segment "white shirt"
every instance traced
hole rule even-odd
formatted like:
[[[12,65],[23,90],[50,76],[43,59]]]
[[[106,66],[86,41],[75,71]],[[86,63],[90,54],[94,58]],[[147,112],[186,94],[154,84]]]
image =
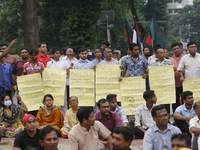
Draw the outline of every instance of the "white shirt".
[[[142,126],[143,129],[145,129],[149,128],[156,123],[154,121],[151,114],[151,110],[148,109],[146,105],[146,103],[141,105],[140,105],[136,111],[135,120],[135,126]],[[151,109],[155,106],[158,104],[153,104],[152,108]]]
[[[62,58],[62,61],[69,66],[71,66],[72,62],[74,64],[78,62],[78,61],[74,56],[73,59],[71,61],[66,57],[68,56],[66,56]],[[70,84],[70,76],[69,75],[67,76],[66,85],[68,85]]]
[[[68,69],[69,67],[70,66],[64,63],[64,62],[59,60],[59,61],[52,60],[48,62],[47,63],[47,68],[53,68],[64,69]]]
[[[200,77],[200,55],[198,52],[197,54],[196,52],[195,57],[193,57],[189,54],[186,55],[182,57],[182,58],[180,62],[177,70],[179,70],[185,72],[185,79],[195,78]]]

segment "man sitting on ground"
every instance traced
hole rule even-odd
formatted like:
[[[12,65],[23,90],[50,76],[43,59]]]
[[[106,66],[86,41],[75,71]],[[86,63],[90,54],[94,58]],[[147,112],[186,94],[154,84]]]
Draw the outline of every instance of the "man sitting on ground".
[[[100,122],[95,120],[93,109],[89,107],[83,107],[79,109],[77,113],[77,117],[79,121],[79,123],[73,127],[70,131],[68,136],[70,144],[71,150],[97,150],[105,148],[105,147],[100,141],[98,138],[100,134],[104,139],[106,139],[108,142],[108,147],[111,148],[112,148],[112,137],[110,136],[111,132]]]
[[[57,148],[59,141],[58,135],[58,131],[54,128],[51,126],[47,126],[45,127],[41,130],[40,137],[40,145],[42,145],[43,146],[45,150],[58,150]]]
[[[133,133],[133,129],[132,131],[130,127],[125,127],[121,126],[123,127],[116,127],[113,132],[113,141],[112,139],[113,150],[131,150],[129,146],[130,146],[133,139],[134,134]]]
[[[118,113],[116,112],[114,112],[110,111],[110,106],[108,100],[104,99],[100,99],[97,103],[98,108],[99,112],[95,115],[96,120],[100,121],[103,125],[107,127],[107,129],[109,129],[112,133],[113,131],[116,127],[121,126],[123,125],[120,117]]]
[[[148,90],[143,93],[143,98],[145,99],[146,103],[139,106],[136,112],[135,117],[135,124],[134,133],[135,135],[140,137],[142,138],[144,137],[144,133],[154,124],[155,124],[155,123],[151,115],[151,111],[152,109],[156,104],[157,99],[155,94],[153,90]]]
[[[189,123],[190,119],[194,117],[196,114],[193,108],[194,99],[193,98],[193,93],[190,91],[184,91],[181,96],[184,103],[184,104],[176,108],[175,112],[174,113],[174,118],[177,125],[182,132],[183,133],[190,134],[189,129]]]
[[[25,128],[25,130],[19,133],[19,135],[15,138],[14,145],[12,150],[25,150],[29,148],[34,148],[38,150],[43,150],[43,148],[39,143],[40,131],[38,128],[37,130],[36,119],[33,115],[29,114],[28,114],[24,116],[22,120],[23,124]]]
[[[144,136],[143,145],[143,149],[146,150],[170,150],[171,148],[171,138],[173,135],[181,133],[180,129],[168,123],[169,119],[169,115],[167,112],[166,108],[162,105],[157,105],[159,106],[154,106],[151,112],[153,118],[156,123],[148,129]]]
[[[172,136],[172,150],[177,150],[179,148],[191,148],[191,138],[185,134],[176,134]]]
[[[115,94],[108,94],[106,98],[108,101],[110,106],[110,110],[118,113],[119,114],[121,119],[123,123],[123,126],[128,126],[128,121],[127,116],[126,116],[124,111],[123,108],[117,105],[117,95]]]

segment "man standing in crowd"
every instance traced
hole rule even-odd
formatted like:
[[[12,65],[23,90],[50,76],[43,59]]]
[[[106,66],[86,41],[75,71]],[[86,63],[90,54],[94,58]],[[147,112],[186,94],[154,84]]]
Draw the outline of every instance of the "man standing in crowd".
[[[21,61],[18,61],[14,64],[12,72],[12,77],[16,85],[16,80],[17,76],[21,76],[23,73],[24,64],[27,62],[28,62],[29,58],[28,51],[26,48],[22,48],[20,51]]]
[[[165,57],[165,50],[164,52],[163,48],[159,47],[157,47],[154,49],[156,58],[157,59],[153,59],[149,64],[149,66],[158,66],[167,65],[171,65],[171,62],[167,59]]]
[[[116,112],[114,112],[110,111],[110,106],[108,100],[104,99],[100,99],[97,103],[98,108],[99,112],[95,115],[96,120],[100,121],[104,126],[112,132],[113,132],[114,128],[119,127],[117,126],[121,126],[123,125],[120,117],[118,113]]]
[[[44,67],[46,67],[48,61],[52,60],[51,59],[49,55],[47,55],[47,45],[44,43],[39,43],[38,45],[38,49],[39,53],[38,56],[37,61],[43,63]]]
[[[174,55],[169,59],[172,65],[174,65],[175,69],[175,73],[174,76],[175,74],[174,80],[175,78],[176,95],[176,103],[172,105],[173,111],[174,112],[177,107],[180,106],[180,96],[183,91],[182,82],[180,80],[180,75],[178,70],[177,69],[181,59],[184,55],[180,46],[181,46],[181,43],[173,43],[171,46],[172,52],[173,50]]]
[[[102,60],[101,61],[102,53],[100,49],[96,49],[95,52],[94,57],[95,55],[95,59],[93,60],[92,61],[94,65],[98,65]]]
[[[184,104],[178,107],[177,108],[174,113],[174,118],[178,128],[182,131],[182,133],[188,134],[188,135],[190,134],[189,129],[189,122],[196,114],[193,108],[194,99],[193,98],[193,93],[190,91],[184,91],[181,96],[182,100],[183,100]]]
[[[104,56],[105,57],[103,61],[98,64],[101,65],[118,65],[119,63],[120,62],[112,58],[112,49],[110,47],[106,47],[103,52]]]
[[[2,66],[0,64],[0,97],[4,95],[5,93],[5,85],[6,87],[5,82],[5,78],[3,74],[4,74]],[[13,46],[17,44],[17,40],[13,40],[10,44],[7,49],[3,50],[0,50],[0,61],[2,61],[2,60],[9,52]]]
[[[80,59],[77,63],[74,64],[73,69],[93,69],[94,68],[94,64],[88,60],[87,59],[87,49],[86,48],[82,48],[78,50],[79,55]]]
[[[117,95],[115,94],[108,94],[106,98],[108,101],[110,106],[110,110],[114,112],[117,112],[119,115],[122,121],[123,125],[124,126],[128,126],[128,121],[127,116],[126,116],[124,111],[123,108],[117,105]]]
[[[77,113],[77,117],[79,121],[79,123],[72,128],[68,136],[69,138],[69,139],[71,150],[97,150],[105,148],[105,146],[101,143],[99,139],[99,135],[103,137],[103,138],[107,140],[107,144],[110,149],[112,148],[112,141],[111,132],[100,122],[95,120],[93,109],[94,108],[87,107],[83,107],[79,109]]]
[[[143,78],[147,78],[148,74],[148,65],[147,60],[143,57],[139,55],[139,48],[138,44],[132,43],[129,45],[129,49],[131,53],[131,55],[124,58],[122,66],[123,67],[122,72],[122,73],[121,77],[125,77],[125,75],[128,77],[142,76]],[[121,78],[120,79],[121,81]]]
[[[37,73],[42,73],[42,72],[44,68],[44,67],[43,63],[42,63],[38,61],[37,60],[38,54],[38,50],[34,49],[31,49],[29,52],[30,61],[24,64],[24,74],[27,75]]]
[[[29,148],[38,148],[40,150],[44,149],[43,148],[39,143],[40,134],[40,130],[38,128],[37,130],[36,119],[33,115],[29,114],[28,114],[23,117],[22,122],[25,128],[25,130],[20,132],[18,136],[15,139],[14,143],[13,148],[12,150],[25,150]]]
[[[149,49],[150,48],[147,47],[143,48],[143,57],[145,57],[148,61],[148,57],[149,58],[151,54]]]
[[[186,55],[182,57],[182,58],[178,67],[178,69],[180,76],[180,80],[183,81],[185,79],[195,78],[200,77],[200,54],[198,53],[197,52],[197,47],[195,42],[189,42],[187,45],[187,49],[189,53],[189,54]]]
[[[3,76],[4,76],[5,82],[5,90],[6,94],[8,94],[12,99],[12,88],[13,84],[12,75],[12,68],[10,64],[5,62],[4,63],[4,59],[3,57],[0,61],[1,68],[3,69],[3,74],[0,75]]]
[[[135,118],[135,124],[134,133],[135,135],[140,137],[143,138],[146,131],[155,123],[151,115],[151,111],[154,106],[156,106],[156,103],[157,99],[156,95],[153,90],[148,90],[143,93],[143,98],[145,99],[146,103],[139,106],[136,111]]]
[[[179,148],[191,148],[191,138],[185,134],[176,134],[172,136],[172,150],[177,150]]]
[[[101,43],[101,47],[104,52],[104,50],[107,46],[108,48],[110,44],[108,41],[104,41]]]
[[[131,143],[133,139],[134,134],[133,133],[133,132],[130,127],[116,127],[113,132],[113,141],[112,139],[113,150],[131,150],[130,147]]]
[[[17,60],[15,56],[8,54],[6,54],[4,60],[4,62],[9,63],[12,67],[14,65]],[[4,51],[8,48],[7,44],[1,44],[0,47],[1,50]]]
[[[171,138],[173,135],[181,133],[180,129],[168,123],[169,119],[169,115],[163,105],[157,105],[159,106],[154,106],[151,112],[153,118],[156,123],[148,129],[144,136],[143,143],[143,149],[146,150],[165,150],[163,149],[170,150],[171,148]]]
[[[57,148],[59,141],[58,135],[59,136],[58,132],[55,128],[51,126],[46,126],[48,127],[45,127],[41,130],[40,135],[40,141],[39,141],[41,146],[43,146],[45,150],[58,150]]]

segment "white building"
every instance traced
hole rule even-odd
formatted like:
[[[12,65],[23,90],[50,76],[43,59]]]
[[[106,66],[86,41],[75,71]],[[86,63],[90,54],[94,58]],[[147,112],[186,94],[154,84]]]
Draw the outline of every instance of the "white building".
[[[167,9],[169,14],[176,14],[179,12],[177,11],[183,8],[187,5],[193,5],[193,0],[171,0],[171,2],[167,4]]]

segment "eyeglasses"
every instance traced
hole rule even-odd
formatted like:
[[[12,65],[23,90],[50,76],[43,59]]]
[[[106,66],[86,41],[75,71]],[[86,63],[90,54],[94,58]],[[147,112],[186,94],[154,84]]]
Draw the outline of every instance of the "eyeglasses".
[[[155,117],[160,117],[162,119],[170,117],[169,116],[169,114],[164,114],[166,115],[157,116]]]
[[[71,100],[73,101],[69,101],[69,103],[74,103],[79,101],[77,100]]]
[[[104,106],[99,108],[106,109],[107,107],[107,109],[111,107],[109,106]]]
[[[49,100],[45,100],[45,102],[50,102],[54,100],[50,99]]]

